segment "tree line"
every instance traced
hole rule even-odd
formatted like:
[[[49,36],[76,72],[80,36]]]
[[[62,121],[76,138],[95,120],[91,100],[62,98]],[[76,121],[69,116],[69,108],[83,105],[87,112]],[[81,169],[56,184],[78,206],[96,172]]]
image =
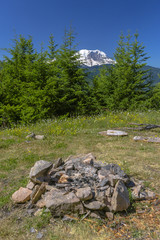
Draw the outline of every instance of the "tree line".
[[[127,110],[155,108],[158,109],[160,105],[160,85],[153,87],[149,71],[143,68],[146,64],[148,58],[144,51],[144,47],[138,40],[138,34],[134,34],[134,40],[129,34],[126,38],[122,33],[114,56],[116,64],[108,68],[104,66],[93,80],[93,85],[87,83],[87,73],[80,60],[80,57],[76,48],[74,31],[71,29],[65,31],[62,45],[58,48],[53,35],[50,35],[48,49],[44,51],[43,44],[39,53],[34,47],[32,37],[25,38],[22,34],[17,38],[13,40],[13,44],[12,48],[7,49],[9,56],[5,56],[0,68],[0,126],[9,126],[13,123],[27,123],[34,122],[40,119],[47,119],[62,115],[73,116],[81,114],[95,114],[105,109],[112,110]]]

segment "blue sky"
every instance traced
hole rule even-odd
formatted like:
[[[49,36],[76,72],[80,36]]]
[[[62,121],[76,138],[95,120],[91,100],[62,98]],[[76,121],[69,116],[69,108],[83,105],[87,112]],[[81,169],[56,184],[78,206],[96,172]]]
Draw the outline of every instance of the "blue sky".
[[[149,65],[160,68],[160,0],[79,0],[1,0],[0,3],[0,48],[11,48],[13,36],[21,34],[25,36],[32,35],[35,49],[39,49],[42,42],[47,46],[50,34],[54,35],[56,43],[61,44],[64,33],[64,29],[69,27],[71,23],[77,34],[76,39],[76,43],[78,43],[78,49],[98,49],[105,52],[109,57],[113,57],[121,31],[126,35],[127,35],[129,29],[132,35],[138,30],[139,36],[139,41],[142,42],[145,47],[145,51],[150,57],[147,63]],[[4,52],[0,49],[0,59],[3,59]]]

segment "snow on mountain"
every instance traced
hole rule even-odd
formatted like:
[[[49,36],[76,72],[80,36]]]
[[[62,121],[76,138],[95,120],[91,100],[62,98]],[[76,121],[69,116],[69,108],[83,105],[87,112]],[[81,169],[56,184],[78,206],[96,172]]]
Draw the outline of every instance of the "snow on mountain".
[[[98,65],[109,64],[115,64],[115,61],[112,59],[107,57],[107,56],[103,51],[97,50],[91,50],[83,49],[79,51],[80,57],[81,62],[85,65],[89,67]]]

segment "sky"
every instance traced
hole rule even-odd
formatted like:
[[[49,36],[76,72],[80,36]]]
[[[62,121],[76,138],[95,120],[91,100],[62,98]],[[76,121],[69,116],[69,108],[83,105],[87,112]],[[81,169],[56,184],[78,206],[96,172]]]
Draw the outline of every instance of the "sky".
[[[115,49],[118,45],[118,43],[121,32],[126,36],[129,30],[132,36],[137,30],[139,34],[139,42],[145,46],[145,51],[150,58],[147,61],[147,65],[160,68],[160,0],[0,0],[0,57],[1,61],[6,53],[1,48],[8,48],[12,47],[12,40],[17,36],[22,35],[27,38],[30,34],[33,38],[34,47],[38,50],[43,42],[45,48],[47,48],[50,34],[53,34],[56,42],[59,46],[62,44],[65,28],[68,30],[71,24],[76,34],[77,50],[84,49],[93,50],[98,49],[105,52],[108,57],[114,58]]]

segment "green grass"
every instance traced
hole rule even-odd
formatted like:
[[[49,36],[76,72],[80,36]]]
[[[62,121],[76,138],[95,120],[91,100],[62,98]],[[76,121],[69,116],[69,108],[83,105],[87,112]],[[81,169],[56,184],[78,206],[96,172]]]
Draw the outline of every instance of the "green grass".
[[[160,129],[155,129],[148,131],[139,131],[128,130],[129,136],[125,137],[110,137],[98,135],[98,132],[110,129],[120,129],[124,127],[130,127],[129,123],[141,123],[160,124],[160,116],[159,112],[153,111],[152,112],[140,113],[135,112],[131,113],[125,112],[114,113],[110,112],[106,112],[106,114],[88,117],[66,118],[60,118],[52,120],[46,120],[26,126],[16,126],[11,129],[0,130],[0,206],[2,211],[7,208],[12,209],[11,194],[21,186],[25,187],[28,181],[28,177],[30,169],[36,161],[40,160],[55,161],[61,156],[64,160],[71,155],[86,154],[91,152],[96,156],[97,160],[102,162],[119,164],[126,173],[139,179],[144,180],[144,184],[154,190],[158,194],[160,194],[160,183],[159,179],[160,173],[160,165],[159,154],[160,144],[141,142],[134,142],[132,138],[136,135],[149,136],[160,136]],[[37,231],[48,230],[44,233],[45,239],[69,239],[73,238],[78,240],[85,239],[124,239],[119,238],[109,224],[119,224],[117,222],[108,223],[109,227],[102,227],[104,222],[86,222],[88,221],[69,223],[64,223],[59,220],[52,223],[53,219],[48,215],[44,215],[40,217],[29,217],[24,215],[23,205],[11,212],[10,216],[2,219],[3,223],[0,226],[0,230],[3,239],[27,239],[36,239],[36,234],[31,234],[29,230],[33,226]],[[148,234],[154,239],[158,239],[158,233],[153,234],[151,230],[153,226],[150,226],[148,222],[145,229],[141,228],[140,225],[136,225],[133,220],[136,217],[131,214],[129,219],[128,230],[132,238],[140,238],[144,237]],[[32,132],[45,135],[45,140],[26,139],[26,136]],[[160,215],[156,215],[157,221],[160,220]],[[17,217],[22,219],[19,224]],[[122,221],[128,221],[125,217]],[[119,218],[115,221],[121,221]]]

